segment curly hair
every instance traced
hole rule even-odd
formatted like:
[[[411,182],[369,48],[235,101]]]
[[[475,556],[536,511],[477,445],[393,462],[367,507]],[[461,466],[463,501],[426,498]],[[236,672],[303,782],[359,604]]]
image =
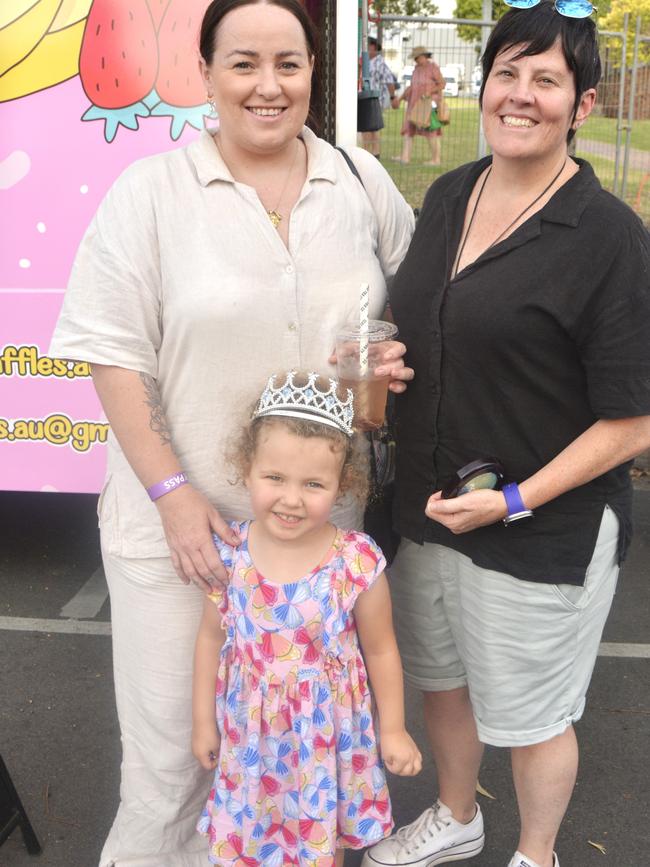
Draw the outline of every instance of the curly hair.
[[[363,437],[356,432],[350,437],[341,431],[319,421],[312,417],[299,418],[278,416],[251,417],[258,403],[257,399],[249,412],[249,421],[243,428],[227,454],[227,459],[236,471],[235,483],[242,483],[249,473],[263,432],[273,427],[281,426],[294,435],[301,438],[319,438],[327,441],[332,452],[341,455],[341,467],[339,487],[339,495],[349,493],[362,503],[368,495],[369,483],[368,459]],[[329,388],[329,380],[320,379],[314,384],[326,392]],[[295,384],[300,384],[299,377],[294,377]]]

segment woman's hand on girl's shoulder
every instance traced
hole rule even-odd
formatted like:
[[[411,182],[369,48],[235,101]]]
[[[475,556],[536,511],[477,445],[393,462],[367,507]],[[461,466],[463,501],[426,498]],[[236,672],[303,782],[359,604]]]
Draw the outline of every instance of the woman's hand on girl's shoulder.
[[[186,584],[193,583],[205,592],[210,592],[214,587],[228,584],[228,575],[216,549],[212,537],[213,532],[229,544],[238,545],[240,540],[237,535],[203,494],[190,485],[185,485],[156,500],[173,566],[181,581]]]
[[[422,767],[422,756],[416,744],[406,730],[392,733],[380,734],[380,744],[382,759],[387,769],[393,774],[405,776],[413,776],[418,774]]]

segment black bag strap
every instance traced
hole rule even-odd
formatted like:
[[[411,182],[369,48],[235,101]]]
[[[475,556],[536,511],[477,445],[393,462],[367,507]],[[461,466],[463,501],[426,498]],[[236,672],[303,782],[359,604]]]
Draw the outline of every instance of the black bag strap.
[[[361,184],[361,185],[365,190],[365,186],[355,164],[347,152],[343,148],[339,146],[335,146],[335,149],[341,153],[352,173],[354,174]]]

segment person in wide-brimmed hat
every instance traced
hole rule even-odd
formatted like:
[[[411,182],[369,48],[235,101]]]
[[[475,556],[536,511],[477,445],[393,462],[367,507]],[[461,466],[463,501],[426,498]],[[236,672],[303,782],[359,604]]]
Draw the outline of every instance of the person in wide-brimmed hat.
[[[421,135],[428,140],[431,151],[431,159],[424,165],[439,165],[441,161],[440,148],[441,129],[438,123],[438,129],[431,129],[432,100],[439,104],[445,84],[442,74],[438,65],[431,60],[432,52],[424,46],[416,46],[411,53],[411,58],[415,64],[410,86],[404,92],[401,97],[407,104],[404,122],[401,132],[403,142],[401,155],[392,159],[407,165],[410,161],[414,135]],[[394,107],[398,107],[399,101],[393,101]]]
[[[414,48],[411,54],[410,58],[415,61],[417,61],[417,58],[424,55],[425,57],[430,58],[432,57],[432,52],[423,46],[419,46]]]

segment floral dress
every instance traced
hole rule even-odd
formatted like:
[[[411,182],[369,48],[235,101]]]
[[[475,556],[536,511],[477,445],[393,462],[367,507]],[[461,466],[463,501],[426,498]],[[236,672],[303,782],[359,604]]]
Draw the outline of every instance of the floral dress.
[[[337,847],[362,848],[390,834],[393,826],[388,791],[375,736],[367,674],[360,651],[352,610],[359,593],[367,589],[385,568],[385,558],[372,540],[362,533],[338,530],[328,554],[312,572],[292,583],[276,583],[263,578],[251,561],[247,545],[249,522],[238,526],[242,541],[236,549],[214,538],[231,580],[226,592],[211,594],[221,611],[226,634],[216,684],[216,712],[222,741],[213,786],[197,829],[210,837],[210,861],[216,864],[317,867],[331,867]]]

